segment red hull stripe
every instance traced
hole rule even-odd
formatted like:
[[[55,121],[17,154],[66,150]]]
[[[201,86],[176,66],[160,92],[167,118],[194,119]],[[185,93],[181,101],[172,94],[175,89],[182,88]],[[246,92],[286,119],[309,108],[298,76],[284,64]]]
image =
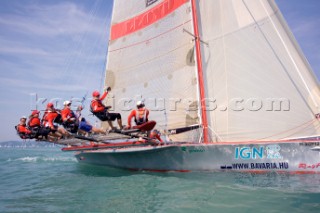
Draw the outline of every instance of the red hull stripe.
[[[110,35],[111,40],[114,40],[135,32],[140,30],[156,22],[165,17],[190,0],[164,0],[163,2],[141,14],[122,22],[112,25],[111,30],[111,37]]]
[[[76,146],[66,147],[62,148],[62,151],[77,151],[90,150],[106,148],[118,148],[122,147],[133,146],[146,145],[146,143],[137,141],[133,142],[122,142],[118,143],[102,144],[86,145],[80,146]]]

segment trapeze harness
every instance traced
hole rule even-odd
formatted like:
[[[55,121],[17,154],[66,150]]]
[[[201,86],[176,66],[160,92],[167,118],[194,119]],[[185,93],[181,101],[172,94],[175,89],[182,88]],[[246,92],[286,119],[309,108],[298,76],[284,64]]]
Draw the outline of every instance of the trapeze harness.
[[[97,106],[98,108],[103,107],[104,107],[104,106],[101,101],[102,100],[92,100],[90,106],[90,110],[93,114],[94,115],[102,121],[107,121],[108,119],[107,115],[108,113],[106,109],[105,110],[105,107],[103,111],[95,112],[93,108],[93,106],[96,102],[98,106]]]
[[[135,117],[134,122],[135,120],[136,125],[140,125],[145,123],[148,122],[147,115],[147,109],[144,109],[142,114],[141,111],[142,110],[135,110],[136,114],[135,112]]]
[[[116,119],[121,119],[121,117],[120,113],[109,113],[108,110],[111,107],[106,107],[103,105],[101,100],[92,100],[90,106],[90,110],[99,120],[104,121],[114,121]],[[96,102],[97,104],[97,108],[102,108],[102,111],[95,112],[93,108],[93,106]]]

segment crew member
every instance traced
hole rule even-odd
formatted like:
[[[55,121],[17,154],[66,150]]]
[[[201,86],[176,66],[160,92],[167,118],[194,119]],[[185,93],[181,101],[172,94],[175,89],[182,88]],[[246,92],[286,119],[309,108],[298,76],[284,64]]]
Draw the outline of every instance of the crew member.
[[[71,101],[64,101],[64,109],[61,110],[62,121],[65,122],[71,123],[75,122],[76,119],[74,114],[72,110],[71,109]]]
[[[33,113],[29,116],[28,126],[31,130],[33,128],[39,127],[41,126],[41,122],[39,118],[40,112],[41,111],[35,110],[31,112]]]
[[[15,127],[19,135],[22,139],[28,139],[32,138],[31,135],[32,131],[28,129],[26,125],[26,120],[27,120],[26,116],[22,116],[20,119],[20,121],[18,125],[16,126]]]
[[[137,109],[131,111],[131,112],[128,117],[128,124],[127,128],[130,129],[131,127],[131,123],[133,117],[137,126],[145,123],[148,122],[149,110],[145,108],[145,106],[143,102],[141,101],[137,101],[136,105]]]
[[[100,94],[97,90],[92,93],[93,99],[90,106],[92,113],[96,116],[102,121],[107,121],[112,130],[113,129],[114,129],[112,122],[113,121],[117,120],[119,128],[122,129],[123,127],[122,123],[121,114],[119,113],[110,113],[109,114],[108,109],[112,107],[107,107],[103,105],[102,101],[106,98],[107,94],[111,91],[111,88],[110,87],[106,88],[102,96],[100,98]]]
[[[35,136],[35,138],[40,139],[44,138],[48,139],[48,135],[50,132],[50,128],[48,128],[41,126],[41,122],[39,118],[40,112],[41,111],[36,110],[35,109],[29,117],[28,126],[28,127]],[[49,141],[51,141],[50,139],[49,137]]]
[[[61,110],[61,113],[62,123],[64,127],[65,128],[69,131],[73,133],[76,133],[78,129],[78,123],[75,116],[74,112],[71,109],[71,101],[64,101],[64,109]]]
[[[43,120],[43,126],[45,127],[49,127],[53,136],[60,138],[63,136],[67,136],[69,135],[65,129],[57,126],[57,125],[54,124],[55,122],[60,123],[61,117],[61,116],[54,107],[53,103],[49,102],[47,105],[47,108],[42,120]]]

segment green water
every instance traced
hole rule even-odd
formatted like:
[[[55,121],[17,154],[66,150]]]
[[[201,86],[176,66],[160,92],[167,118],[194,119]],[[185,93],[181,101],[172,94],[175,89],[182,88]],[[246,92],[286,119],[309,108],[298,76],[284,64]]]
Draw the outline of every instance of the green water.
[[[62,152],[57,148],[0,148],[0,212],[121,212],[125,213],[130,212],[217,212],[260,212],[320,212],[320,175],[282,175],[271,173],[263,175],[236,173],[162,173],[136,172],[106,169],[102,167],[83,165],[78,164],[72,154]]]

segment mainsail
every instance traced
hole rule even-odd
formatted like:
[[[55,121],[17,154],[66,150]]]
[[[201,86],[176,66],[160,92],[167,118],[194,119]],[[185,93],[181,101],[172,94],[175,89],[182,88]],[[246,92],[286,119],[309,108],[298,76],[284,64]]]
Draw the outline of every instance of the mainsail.
[[[191,6],[189,0],[176,0],[148,1],[142,0],[138,1],[116,0],[114,2],[107,62],[106,79],[106,84],[113,88],[114,99],[108,99],[108,104],[113,105],[114,110],[121,112],[125,122],[130,110],[135,108],[135,104],[136,100],[144,100],[147,107],[150,111],[149,119],[157,121],[157,128],[164,129],[170,129],[187,126],[199,123],[198,109],[197,105],[198,101],[198,93],[196,67],[194,57],[194,42]],[[171,137],[176,140],[197,140],[198,136],[194,132]]]
[[[204,81],[209,137],[213,141],[275,140],[320,135],[319,123],[314,116],[320,111],[319,87],[312,70],[273,0],[212,0],[208,1],[197,1],[198,25],[200,32],[202,61]],[[126,119],[136,100],[145,100],[147,107],[151,110],[150,119],[156,120],[160,129],[170,129],[201,123],[199,104],[200,99],[196,60],[194,27],[191,0],[141,0],[137,1],[115,0],[114,4],[107,61],[106,84],[113,88],[114,99],[109,98],[108,103]],[[199,134],[191,132],[172,139],[176,140],[195,141],[199,140]]]

